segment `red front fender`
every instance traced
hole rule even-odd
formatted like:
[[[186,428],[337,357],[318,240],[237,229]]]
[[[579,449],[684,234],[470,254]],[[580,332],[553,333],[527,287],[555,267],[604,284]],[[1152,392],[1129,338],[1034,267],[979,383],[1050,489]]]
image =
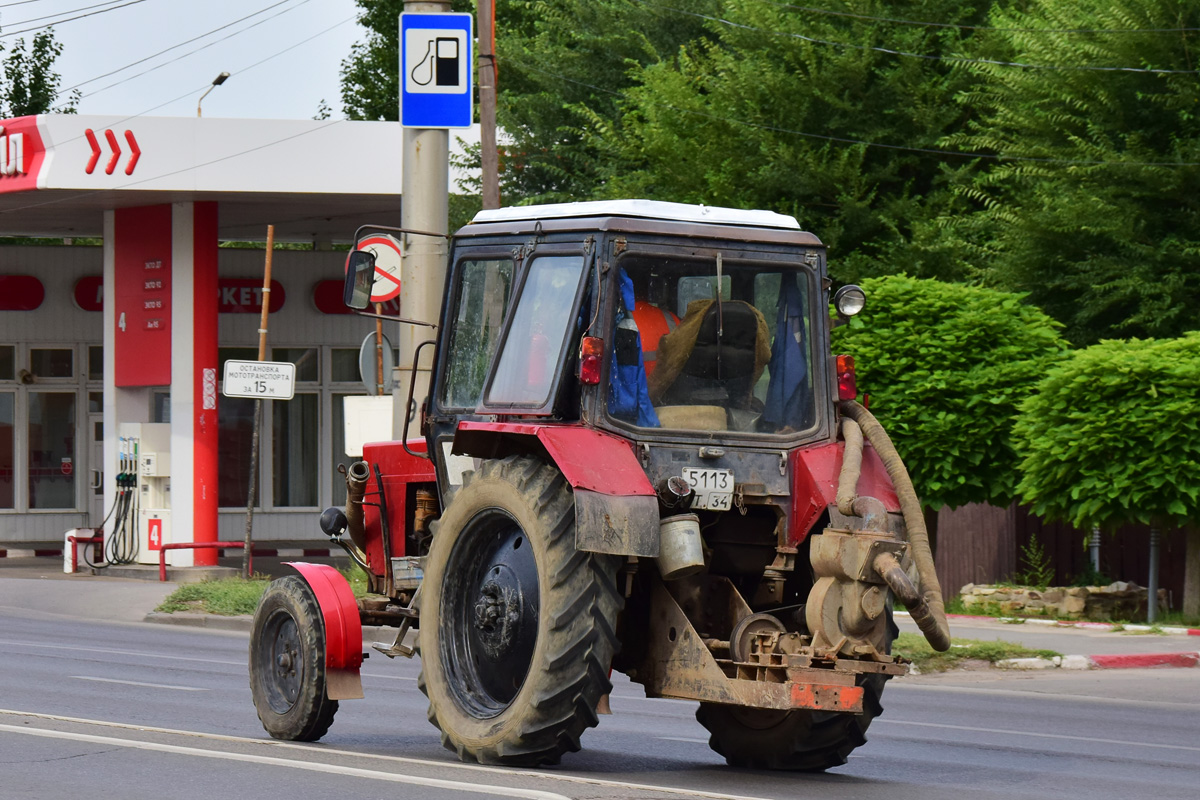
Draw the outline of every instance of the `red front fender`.
[[[326,691],[329,698],[335,700],[363,698],[360,670],[363,659],[362,646],[362,627],[357,604],[349,584],[339,571],[332,566],[300,562],[284,562],[298,571],[314,592],[324,620],[326,647]]]

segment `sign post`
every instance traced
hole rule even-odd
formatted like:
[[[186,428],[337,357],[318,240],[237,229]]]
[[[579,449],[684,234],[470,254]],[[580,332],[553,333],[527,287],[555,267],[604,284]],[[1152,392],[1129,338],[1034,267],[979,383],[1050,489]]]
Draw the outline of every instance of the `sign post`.
[[[442,234],[448,233],[449,128],[469,127],[472,120],[473,19],[470,14],[451,14],[449,0],[406,0],[400,19],[400,118],[403,130],[401,227]],[[403,241],[405,286],[400,298],[400,317],[429,321],[439,317],[447,263],[447,240],[441,236],[404,235]],[[401,323],[397,341],[401,371],[415,370],[414,398],[418,406],[428,392],[431,368],[419,366],[413,356],[423,337],[413,326]],[[407,419],[412,420],[417,409],[408,407],[397,380],[394,388],[393,437],[399,437]]]

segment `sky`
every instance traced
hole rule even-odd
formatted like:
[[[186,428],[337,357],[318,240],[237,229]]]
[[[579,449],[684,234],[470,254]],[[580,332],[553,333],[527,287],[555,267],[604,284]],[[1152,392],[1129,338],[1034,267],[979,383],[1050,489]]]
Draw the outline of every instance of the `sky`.
[[[366,38],[355,19],[358,8],[352,0],[55,0],[0,0],[0,42],[7,51],[17,37],[30,42],[35,32],[18,32],[54,22],[55,37],[64,49],[55,64],[65,90],[78,86],[83,95],[77,107],[80,114],[194,116],[198,99],[220,72],[229,72],[232,76],[203,100],[204,117],[308,119],[317,115],[322,99],[331,109],[333,118],[341,118],[340,69],[353,44]]]

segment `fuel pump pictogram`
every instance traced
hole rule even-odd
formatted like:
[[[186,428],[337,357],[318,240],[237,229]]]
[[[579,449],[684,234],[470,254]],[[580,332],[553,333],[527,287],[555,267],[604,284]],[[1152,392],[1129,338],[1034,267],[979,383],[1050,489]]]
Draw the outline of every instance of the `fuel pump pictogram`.
[[[459,40],[453,37],[435,37],[427,42],[425,54],[412,70],[410,76],[413,82],[420,86],[428,86],[432,80],[437,87],[455,87],[459,86],[460,62]]]

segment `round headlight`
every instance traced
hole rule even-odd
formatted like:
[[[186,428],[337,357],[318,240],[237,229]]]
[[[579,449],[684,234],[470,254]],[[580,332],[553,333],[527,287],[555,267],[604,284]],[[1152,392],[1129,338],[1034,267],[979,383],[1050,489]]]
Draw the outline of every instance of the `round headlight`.
[[[865,306],[866,297],[864,292],[859,286],[850,284],[841,287],[835,294],[833,300],[835,308],[840,315],[847,317],[853,316],[862,311]]]

